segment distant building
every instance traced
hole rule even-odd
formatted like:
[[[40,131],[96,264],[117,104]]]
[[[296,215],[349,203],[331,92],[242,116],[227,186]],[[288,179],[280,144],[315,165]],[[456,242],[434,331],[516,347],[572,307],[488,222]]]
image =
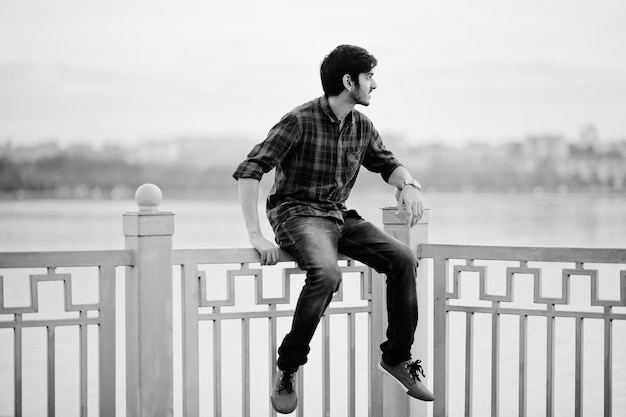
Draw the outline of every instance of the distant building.
[[[247,154],[253,146],[252,142],[240,139],[183,138],[159,141],[149,141],[141,143],[131,152],[131,156],[127,158],[129,162],[140,163],[183,164],[188,167],[200,168],[217,167],[235,167]]]
[[[593,124],[585,126],[580,132],[579,139],[579,144],[584,147],[595,149],[597,149],[600,143],[600,140],[597,128]]]
[[[522,153],[524,157],[539,160],[544,160],[548,159],[553,160],[561,160],[566,159],[569,155],[569,147],[567,141],[563,136],[551,135],[534,135],[526,138],[522,144]]]
[[[168,164],[173,163],[179,160],[180,148],[178,143],[174,141],[147,141],[139,144],[131,154],[128,159],[130,162],[137,163],[163,163]]]
[[[6,147],[6,156],[15,162],[19,163],[32,162],[44,159],[57,157],[62,154],[62,150],[56,142],[47,142],[31,147]]]

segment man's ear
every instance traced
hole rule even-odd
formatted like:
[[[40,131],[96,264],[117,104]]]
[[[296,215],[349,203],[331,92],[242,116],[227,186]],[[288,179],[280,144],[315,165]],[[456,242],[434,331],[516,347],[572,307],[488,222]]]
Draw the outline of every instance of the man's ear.
[[[350,75],[348,74],[344,74],[342,78],[343,84],[345,89],[349,90],[347,91],[352,91],[352,89],[354,85],[353,80],[352,80]]]

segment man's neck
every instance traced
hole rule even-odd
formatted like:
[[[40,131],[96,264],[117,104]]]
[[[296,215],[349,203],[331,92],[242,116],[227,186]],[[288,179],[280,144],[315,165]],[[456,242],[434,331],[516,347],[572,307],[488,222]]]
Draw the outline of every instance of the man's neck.
[[[355,105],[354,101],[350,100],[350,96],[344,90],[341,95],[336,96],[332,96],[328,97],[328,101],[331,108],[333,112],[342,125],[347,115],[354,109]]]

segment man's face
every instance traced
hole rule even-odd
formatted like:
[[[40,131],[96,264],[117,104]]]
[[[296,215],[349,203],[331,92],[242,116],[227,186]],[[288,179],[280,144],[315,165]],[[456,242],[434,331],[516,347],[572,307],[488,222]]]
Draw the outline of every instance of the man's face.
[[[356,104],[360,104],[366,106],[370,105],[371,93],[377,86],[377,85],[373,78],[373,69],[368,72],[359,74],[359,86],[354,86],[351,92],[351,96]]]

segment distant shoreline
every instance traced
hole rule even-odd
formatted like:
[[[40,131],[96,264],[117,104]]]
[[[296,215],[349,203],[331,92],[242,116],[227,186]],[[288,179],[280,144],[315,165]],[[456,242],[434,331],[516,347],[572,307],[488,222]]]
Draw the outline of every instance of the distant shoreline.
[[[117,194],[102,192],[91,194],[79,193],[75,194],[65,193],[60,193],[54,190],[19,190],[15,192],[0,191],[0,202],[11,201],[46,200],[80,200],[105,201],[128,200],[134,199],[134,191]],[[487,195],[493,194],[498,195],[533,195],[537,196],[566,195],[605,195],[626,196],[626,191],[619,191],[608,189],[588,188],[589,189],[566,190],[546,190],[542,189],[526,190],[448,190],[428,189],[424,190],[424,195],[432,194]],[[231,189],[208,190],[191,190],[169,189],[162,190],[164,195],[167,199],[186,200],[212,200],[217,193],[219,200],[237,200],[238,196],[236,186]],[[375,191],[385,191],[380,189],[373,190],[367,189],[354,191],[354,195]],[[267,193],[260,192],[260,202],[264,199]]]

